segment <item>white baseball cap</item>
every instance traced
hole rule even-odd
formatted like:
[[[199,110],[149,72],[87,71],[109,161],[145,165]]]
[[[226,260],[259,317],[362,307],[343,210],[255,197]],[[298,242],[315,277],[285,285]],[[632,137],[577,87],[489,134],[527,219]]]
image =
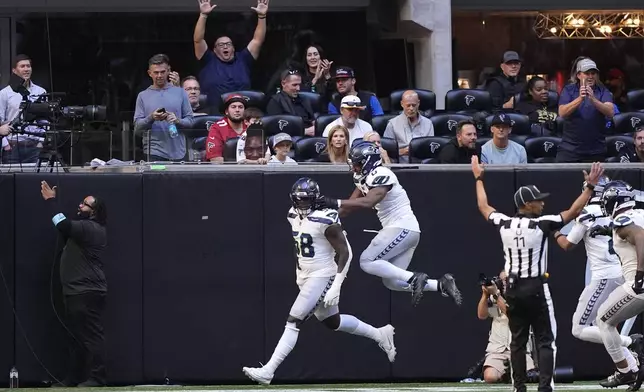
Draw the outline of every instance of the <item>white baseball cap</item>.
[[[343,96],[341,103],[341,108],[358,109],[365,109],[365,106],[362,106],[362,103],[359,97],[352,95],[348,95],[344,97]]]

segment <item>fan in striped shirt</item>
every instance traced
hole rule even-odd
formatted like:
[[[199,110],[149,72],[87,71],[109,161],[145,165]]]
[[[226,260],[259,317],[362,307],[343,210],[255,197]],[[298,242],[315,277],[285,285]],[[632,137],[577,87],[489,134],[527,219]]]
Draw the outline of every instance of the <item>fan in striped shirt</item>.
[[[519,212],[514,218],[498,212],[489,205],[483,182],[484,169],[475,155],[472,159],[472,171],[476,180],[477,203],[481,214],[499,230],[505,254],[505,272],[508,276],[508,287],[506,293],[506,299],[510,329],[512,333],[511,354],[514,387],[516,392],[526,392],[526,367],[525,350],[531,326],[539,343],[538,353],[540,373],[539,392],[550,392],[554,389],[553,376],[556,352],[556,323],[553,304],[547,280],[548,276],[548,236],[578,216],[592,195],[594,187],[604,172],[600,163],[593,163],[590,175],[584,171],[586,182],[582,192],[569,209],[556,215],[542,215],[545,200],[550,194],[540,192],[536,185],[521,186],[514,194],[514,202]]]

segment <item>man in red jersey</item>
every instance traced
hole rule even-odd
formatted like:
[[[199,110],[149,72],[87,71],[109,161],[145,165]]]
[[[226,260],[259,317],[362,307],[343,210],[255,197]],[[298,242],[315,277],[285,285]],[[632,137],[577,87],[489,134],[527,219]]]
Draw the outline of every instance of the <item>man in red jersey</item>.
[[[244,113],[246,100],[240,95],[231,95],[225,103],[225,118],[215,123],[210,127],[207,141],[206,142],[206,160],[216,163],[220,163],[224,162],[223,154],[225,144],[227,140],[241,136],[246,131],[247,127],[244,121]]]

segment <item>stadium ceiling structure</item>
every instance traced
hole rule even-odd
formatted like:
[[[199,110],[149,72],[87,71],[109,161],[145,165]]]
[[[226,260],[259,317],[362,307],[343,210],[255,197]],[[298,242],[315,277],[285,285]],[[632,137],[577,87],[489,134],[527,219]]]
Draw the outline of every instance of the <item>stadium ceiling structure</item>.
[[[534,25],[534,30],[539,38],[544,39],[617,39],[644,38],[644,13],[640,12],[581,13],[538,13]]]

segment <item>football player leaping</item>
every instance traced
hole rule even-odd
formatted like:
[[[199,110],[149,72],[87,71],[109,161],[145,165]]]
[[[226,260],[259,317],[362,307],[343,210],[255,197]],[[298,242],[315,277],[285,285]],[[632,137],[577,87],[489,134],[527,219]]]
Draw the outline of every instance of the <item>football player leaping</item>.
[[[351,196],[350,200],[338,200],[325,197],[324,204],[331,208],[339,208],[342,216],[354,209],[361,208],[376,209],[382,228],[360,257],[360,266],[365,272],[382,278],[385,286],[393,291],[410,291],[412,295],[412,302],[415,306],[422,297],[424,291],[440,291],[444,296],[453,298],[457,305],[461,305],[462,297],[451,274],[446,274],[438,280],[429,279],[427,274],[420,272],[412,272],[407,270],[420,239],[420,231],[419,224],[412,210],[408,196],[395,175],[389,168],[382,166],[379,149],[374,143],[362,142],[350,149],[349,159],[354,173],[353,177],[356,188]]]
[[[301,324],[313,315],[330,329],[370,338],[379,344],[380,348],[387,354],[389,361],[393,362],[396,355],[394,340],[394,329],[390,324],[380,328],[375,328],[351,315],[339,314],[338,306],[341,286],[349,268],[351,257],[351,249],[341,226],[337,211],[319,206],[320,192],[318,184],[310,178],[301,178],[292,186],[291,197],[293,206],[288,213],[288,219],[291,224],[296,246],[297,265],[296,274],[300,292],[290,310],[285,329],[269,362],[261,368],[243,368],[243,372],[250,378],[258,383],[269,385],[277,368],[293,349],[297,341]]]

